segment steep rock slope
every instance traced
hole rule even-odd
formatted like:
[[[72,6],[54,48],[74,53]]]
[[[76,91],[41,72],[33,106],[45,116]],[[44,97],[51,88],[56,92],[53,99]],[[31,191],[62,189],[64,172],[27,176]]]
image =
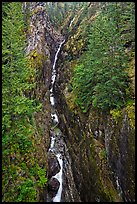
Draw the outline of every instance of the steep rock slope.
[[[34,69],[36,74],[34,78],[28,79],[34,81],[36,85],[32,92],[28,94],[30,94],[32,98],[35,98],[42,103],[42,111],[40,111],[34,115],[34,119],[37,130],[36,134],[34,139],[36,144],[36,155],[38,159],[40,165],[48,169],[47,153],[50,143],[50,135],[51,113],[51,109],[49,101],[49,89],[51,78],[51,70],[53,62],[53,57],[56,51],[59,44],[62,40],[62,36],[59,32],[54,29],[49,20],[49,18],[45,10],[44,4],[41,2],[24,2],[23,5],[24,16],[28,28],[26,32],[27,40],[26,54],[29,62],[29,68]],[[42,191],[39,187],[39,193],[37,196],[38,201],[46,201],[46,188]],[[44,173],[47,174],[47,172]]]
[[[135,150],[134,145],[135,137],[134,129],[135,131],[134,104],[128,105],[120,111],[118,112],[114,110],[109,113],[103,114],[105,113],[97,112],[93,107],[86,113],[84,115],[74,102],[75,97],[72,91],[71,85],[71,81],[73,74],[73,70],[77,64],[77,61],[83,51],[86,44],[86,39],[84,23],[85,21],[91,23],[99,12],[96,12],[88,17],[83,18],[81,22],[76,26],[74,31],[68,36],[68,40],[61,54],[60,60],[58,62],[58,78],[56,86],[58,112],[60,113],[60,126],[65,136],[65,140],[69,150],[72,160],[72,165],[73,173],[76,185],[81,197],[81,200],[86,202],[93,201],[134,201],[135,197],[135,183],[134,179],[135,173]],[[133,97],[134,95],[134,58],[131,57],[130,68],[130,72],[128,72],[132,79],[131,85]],[[78,16],[74,18],[77,22]]]

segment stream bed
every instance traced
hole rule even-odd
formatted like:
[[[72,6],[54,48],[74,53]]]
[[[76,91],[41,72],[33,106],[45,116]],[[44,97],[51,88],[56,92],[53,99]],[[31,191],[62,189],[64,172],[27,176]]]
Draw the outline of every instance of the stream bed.
[[[61,47],[65,41],[64,39],[60,44],[55,55],[52,71],[51,81],[50,92],[51,115],[51,120],[52,122],[50,132],[50,146],[48,152],[48,189],[47,202],[71,202],[80,201],[79,195],[76,188],[72,172],[71,165],[71,160],[69,155],[68,150],[63,138],[64,137],[59,127],[59,117],[57,111],[55,107],[55,100],[56,102],[54,91],[54,86],[56,79],[57,72],[56,69],[56,62],[58,58],[58,55],[60,51]]]

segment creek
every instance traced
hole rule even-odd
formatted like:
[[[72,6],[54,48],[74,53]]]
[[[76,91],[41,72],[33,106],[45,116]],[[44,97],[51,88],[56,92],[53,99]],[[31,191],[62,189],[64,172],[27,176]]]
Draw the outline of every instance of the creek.
[[[48,150],[48,189],[47,202],[73,202],[77,201],[81,202],[78,191],[77,191],[74,180],[71,165],[72,167],[72,164],[68,149],[66,145],[64,140],[64,136],[59,126],[60,124],[59,115],[56,108],[57,98],[56,100],[55,95],[58,96],[55,93],[54,86],[56,81],[57,71],[56,64],[58,57],[58,55],[60,51],[62,46],[65,42],[65,40],[63,40],[60,44],[55,55],[52,70],[50,89],[50,93],[51,115],[51,119],[50,140],[50,146]]]
[[[55,55],[52,71],[51,83],[50,94],[50,102],[52,107],[52,111],[51,116],[53,127],[52,126],[51,139],[49,151],[50,152],[54,153],[55,157],[56,156],[58,163],[59,161],[60,170],[56,175],[52,176],[52,178],[56,178],[59,182],[59,186],[58,190],[56,194],[52,199],[53,202],[59,202],[61,201],[62,187],[62,175],[63,161],[63,157],[61,153],[61,149],[58,148],[57,142],[59,139],[59,135],[54,131],[55,127],[57,127],[59,122],[59,118],[58,117],[57,112],[54,106],[55,106],[55,101],[54,90],[53,92],[56,76],[57,75],[56,68],[56,63],[58,56],[59,53],[62,45],[65,41],[66,40],[62,41],[58,48],[58,49]]]

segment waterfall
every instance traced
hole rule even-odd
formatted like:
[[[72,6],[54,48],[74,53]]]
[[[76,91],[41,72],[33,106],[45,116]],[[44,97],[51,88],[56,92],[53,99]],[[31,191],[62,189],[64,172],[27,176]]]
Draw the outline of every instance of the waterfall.
[[[75,16],[71,21],[69,26],[70,28],[72,24],[75,18]]]
[[[50,146],[49,151],[54,153],[59,163],[60,167],[60,171],[54,176],[52,176],[52,178],[56,178],[59,182],[60,183],[59,188],[54,198],[53,196],[52,202],[61,202],[62,186],[62,181],[63,165],[63,158],[61,153],[59,152],[61,151],[56,144],[56,141],[59,140],[58,135],[58,134],[53,131],[51,138]],[[58,117],[57,112],[54,106],[55,104],[55,99],[53,90],[56,78],[57,73],[56,70],[56,62],[58,58],[58,55],[60,51],[62,45],[65,41],[64,39],[59,46],[57,51],[55,55],[52,71],[51,83],[50,94],[50,101],[52,108],[51,118],[52,120],[53,125],[57,126],[59,122],[59,118]]]
[[[52,123],[50,131],[50,146],[48,151],[49,161],[51,156],[53,162],[54,159],[54,165],[49,166],[50,175],[49,180],[49,189],[47,196],[48,202],[64,202],[62,201],[69,202],[73,202],[78,201],[76,202],[81,202],[81,200],[74,181],[71,165],[72,162],[70,157],[69,152],[64,140],[64,136],[60,128],[60,123],[58,115],[57,108],[55,105],[56,99],[54,95],[54,86],[56,79],[57,72],[56,71],[56,64],[61,47],[65,41],[65,40],[61,42],[55,55],[54,61],[52,69],[51,83],[50,90],[50,94],[51,114],[51,119]],[[56,167],[55,174],[53,173],[54,171],[54,167]],[[56,184],[52,183],[53,180]]]
[[[55,82],[56,76],[57,72],[56,74],[56,69],[55,68],[58,55],[59,52],[63,43],[66,41],[64,39],[59,46],[59,47],[55,55],[53,66],[52,71],[51,83],[50,96],[50,102],[53,107],[55,104],[55,99],[53,91],[53,87]]]
[[[63,161],[61,157],[61,154],[58,154],[56,155],[59,162],[61,168],[59,172],[60,173],[58,173],[54,176],[53,177],[58,179],[59,183],[60,181],[60,186],[56,195],[53,199],[53,202],[60,202],[61,198],[62,188],[62,175],[63,165]]]

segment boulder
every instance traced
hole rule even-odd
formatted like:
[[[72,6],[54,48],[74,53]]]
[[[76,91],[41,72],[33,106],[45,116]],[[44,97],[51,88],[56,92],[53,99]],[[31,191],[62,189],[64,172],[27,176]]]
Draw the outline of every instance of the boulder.
[[[48,185],[48,189],[49,191],[53,191],[57,192],[59,188],[60,184],[60,182],[55,178],[53,177],[49,180]]]
[[[52,178],[51,177],[56,175],[60,170],[60,165],[58,161],[56,156],[55,155],[51,153],[50,155],[49,153],[48,160],[48,178]]]

